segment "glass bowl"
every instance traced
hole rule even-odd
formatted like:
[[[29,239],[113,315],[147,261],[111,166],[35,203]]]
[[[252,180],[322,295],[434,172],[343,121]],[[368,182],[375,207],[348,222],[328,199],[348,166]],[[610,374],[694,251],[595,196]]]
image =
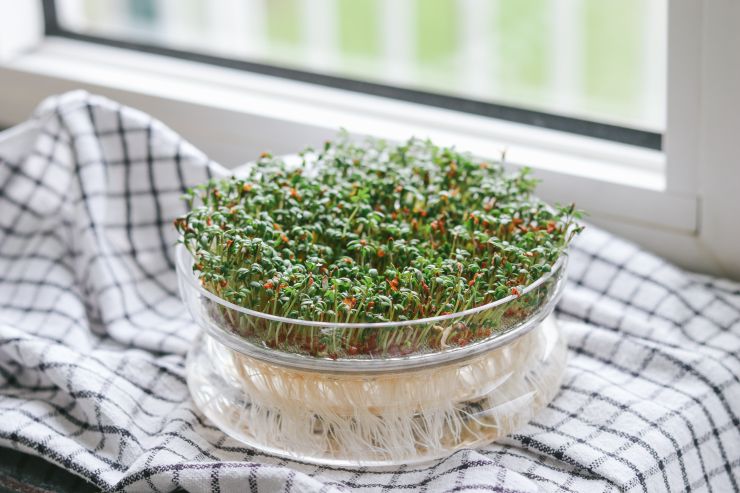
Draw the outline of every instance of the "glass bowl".
[[[181,295],[195,321],[203,329],[190,350],[187,361],[187,381],[196,406],[223,431],[250,446],[274,455],[302,461],[337,466],[385,466],[423,462],[445,456],[458,449],[484,445],[528,422],[557,392],[566,362],[567,348],[551,313],[565,285],[567,254],[562,254],[549,273],[505,299],[459,312],[423,319],[398,322],[336,324],[284,318],[239,307],[202,288],[193,269],[193,257],[181,244],[176,250],[178,279]]]

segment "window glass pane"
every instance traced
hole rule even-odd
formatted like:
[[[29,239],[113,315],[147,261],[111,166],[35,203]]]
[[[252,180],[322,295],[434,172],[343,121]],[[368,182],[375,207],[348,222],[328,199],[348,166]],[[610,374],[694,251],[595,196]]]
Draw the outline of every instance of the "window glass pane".
[[[664,130],[667,0],[57,0],[58,15],[63,28],[86,34],[162,45],[166,47],[385,84],[659,132]]]

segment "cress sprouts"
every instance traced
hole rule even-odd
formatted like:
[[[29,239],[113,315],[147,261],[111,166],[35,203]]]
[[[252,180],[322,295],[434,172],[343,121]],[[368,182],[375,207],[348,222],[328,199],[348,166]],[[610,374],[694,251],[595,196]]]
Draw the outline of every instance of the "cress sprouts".
[[[203,287],[225,300],[257,311],[294,319],[342,323],[404,321],[455,313],[520,293],[523,288],[548,272],[581,227],[576,221],[581,215],[573,206],[552,208],[533,195],[536,183],[527,169],[509,175],[500,163],[484,162],[452,148],[439,147],[426,140],[412,139],[398,146],[371,139],[358,145],[343,136],[317,153],[304,153],[302,165],[293,168],[280,159],[264,153],[245,176],[212,181],[189,190],[186,196],[192,211],[174,221],[182,241],[194,258],[194,269]],[[333,333],[277,324],[234,319],[234,313],[220,317],[241,335],[258,337],[268,345],[303,349],[312,355],[403,354],[426,347],[463,345],[496,332],[503,316],[525,315],[543,298],[538,295],[489,318],[479,316],[474,324],[458,322],[451,330],[437,326],[407,330],[368,332],[352,328]]]

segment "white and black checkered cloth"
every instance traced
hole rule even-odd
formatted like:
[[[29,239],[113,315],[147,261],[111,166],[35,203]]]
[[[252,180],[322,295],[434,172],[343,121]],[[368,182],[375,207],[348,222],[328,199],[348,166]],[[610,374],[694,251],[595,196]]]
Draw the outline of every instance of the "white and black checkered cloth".
[[[551,491],[738,491],[740,468],[740,284],[688,274],[629,243],[590,227],[572,251],[569,285],[557,310],[572,353],[560,394],[535,420],[506,439],[480,450],[462,450],[434,464],[383,470],[317,467],[283,460],[251,450],[224,435],[194,408],[185,383],[184,356],[196,329],[179,300],[173,263],[174,218],[186,209],[179,197],[186,188],[226,171],[152,117],[99,97],[77,92],[46,100],[29,123],[0,137],[0,445],[43,457],[106,490],[273,491],[497,491],[516,492]]]

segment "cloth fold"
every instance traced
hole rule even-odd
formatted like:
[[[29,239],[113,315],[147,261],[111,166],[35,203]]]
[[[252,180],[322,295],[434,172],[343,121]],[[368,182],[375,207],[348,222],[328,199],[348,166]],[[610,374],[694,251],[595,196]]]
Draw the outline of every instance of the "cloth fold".
[[[740,466],[740,284],[687,273],[631,244],[592,227],[572,247],[569,284],[557,311],[572,352],[560,394],[536,419],[503,441],[478,450],[462,450],[434,464],[394,469],[330,468],[302,464],[265,455],[228,438],[200,414],[190,400],[184,373],[184,356],[197,329],[179,300],[172,253],[177,236],[171,221],[186,210],[179,196],[189,187],[228,172],[152,117],[103,98],[78,91],[47,99],[28,123],[0,134],[0,445],[41,456],[106,490],[271,491],[539,491],[739,491]]]

